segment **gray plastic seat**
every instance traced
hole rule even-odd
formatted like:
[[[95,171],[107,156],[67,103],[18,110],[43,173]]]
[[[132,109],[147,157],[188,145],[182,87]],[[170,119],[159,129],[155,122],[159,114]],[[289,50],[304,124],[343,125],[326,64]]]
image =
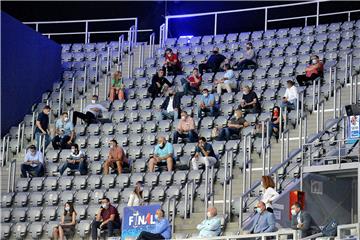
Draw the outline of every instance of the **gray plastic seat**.
[[[132,146],[141,146],[142,144],[142,135],[140,134],[133,134],[129,135],[129,144]]]
[[[10,222],[12,218],[12,213],[13,209],[11,208],[1,208],[1,226],[3,223]]]
[[[44,226],[43,231],[43,235],[44,237],[47,236],[47,238],[52,238],[53,234],[53,231],[54,227],[58,226],[59,224],[59,222],[57,221],[49,221],[51,222],[47,222]]]
[[[29,194],[28,192],[19,192],[15,195],[14,200],[14,205],[18,207],[22,207],[27,205],[28,204],[28,200]]]
[[[154,121],[149,121],[145,123],[144,124],[143,129],[144,127],[144,132],[145,132],[144,134],[145,136],[145,133],[153,133],[156,132],[157,126],[156,122]],[[144,140],[145,142],[145,139]]]
[[[61,192],[59,197],[60,199],[60,204],[63,205],[68,202],[74,202],[74,193],[76,192],[72,191],[64,191],[62,192]]]
[[[102,187],[104,187],[105,189],[114,188],[115,186],[115,182],[116,184],[115,180],[116,176],[115,174],[111,174],[109,175],[104,175],[102,178]]]
[[[188,180],[195,180],[193,181],[197,184],[200,184],[201,180],[202,172],[201,170],[191,170],[188,174]]]
[[[133,162],[132,167],[133,165],[133,172],[145,172],[146,167],[147,163],[147,159],[150,159],[148,158],[140,158],[142,159],[137,159]]]
[[[58,186],[58,179],[60,178],[56,177],[46,177],[44,180],[44,189],[47,190],[57,190]]]
[[[43,220],[44,222],[53,221],[57,219],[57,206],[46,206],[48,207],[44,207],[42,213]]]
[[[106,197],[109,198],[111,203],[116,204],[119,202],[120,198],[120,193],[119,189],[109,189],[105,194]]]
[[[166,132],[170,131],[171,127],[171,125],[172,121],[170,120],[160,120],[158,123],[158,131],[162,131]]]
[[[100,143],[101,137],[99,136],[90,136],[88,139],[88,147],[96,148],[100,147],[101,143],[101,141]]]
[[[180,184],[183,185],[185,184],[187,179],[188,171],[176,171],[173,176],[173,184],[180,185]]]
[[[44,198],[45,204],[48,206],[56,206],[58,204],[59,198],[59,193],[56,191],[49,191],[45,193]]]
[[[25,222],[17,222],[12,228],[14,234],[16,239],[21,239],[25,238],[27,234],[28,226],[29,223]]]
[[[286,47],[285,51],[285,55],[288,56],[292,56],[297,54],[298,49],[298,45],[291,45],[287,47]],[[298,40],[301,41],[301,39]]]
[[[165,194],[168,199],[175,196],[176,200],[177,198],[178,200],[181,195],[181,191],[182,187],[181,185],[171,185],[173,186],[169,186],[168,190],[167,188]]]
[[[47,150],[45,154],[45,159],[46,157],[47,161],[57,162],[58,160],[59,154],[59,150]]]
[[[311,49],[311,45],[309,44],[304,44],[300,46],[298,50],[299,54],[307,55],[309,54]]]
[[[27,214],[27,210],[29,209],[25,208],[14,208],[12,212],[12,221],[17,222],[25,222],[26,220]]]
[[[130,195],[134,190],[134,188],[125,188],[122,192],[120,198],[121,198],[121,202],[124,203],[128,203],[128,202]]]
[[[99,149],[93,148],[87,148],[86,151],[87,160],[92,161],[98,161],[100,158],[100,153]]]
[[[129,186],[130,182],[130,174],[121,174],[116,177],[116,184],[117,188],[123,189],[128,186]]]
[[[166,172],[161,172],[161,173],[159,177],[159,185],[166,186],[172,185],[171,184],[173,180],[173,178],[174,172],[170,172],[168,171]]]
[[[130,159],[137,159],[141,158],[142,154],[141,149],[141,147],[137,146],[130,146],[127,151],[128,154],[127,154]]]
[[[89,236],[90,233],[92,220],[83,220],[79,222],[76,227],[78,233],[81,238],[85,238]],[[93,215],[92,217],[94,217]]]
[[[101,187],[101,180],[102,176],[96,175],[90,175],[87,180],[87,186],[88,184],[87,188],[89,189],[93,189],[91,190],[97,189]]]
[[[131,122],[133,123],[129,126],[130,132],[130,133],[134,134],[138,133],[142,133],[143,127],[141,122]]]
[[[70,190],[72,188],[73,178],[75,177],[71,176],[63,176],[59,178],[59,189],[64,190]]]
[[[118,123],[118,125],[123,123],[124,121],[125,123],[126,117],[125,112],[123,111],[115,111],[112,116],[112,121],[116,123]]]
[[[96,190],[91,191],[90,198],[91,198],[91,202],[94,204],[97,204],[101,202],[99,201],[105,197],[105,193],[104,190],[100,189],[96,189]]]
[[[44,197],[44,193],[42,192],[32,192],[29,196],[29,202],[30,206],[34,207],[39,206],[41,206],[42,205],[44,200],[43,197]]]
[[[79,190],[75,192],[74,196],[76,204],[82,205],[83,204],[88,204],[90,199],[89,195],[89,191],[87,190]]]
[[[225,151],[225,141],[214,141],[212,144],[213,149],[215,154],[218,156],[222,155]]]
[[[79,190],[81,189],[85,189],[87,186],[87,178],[89,177],[85,176],[75,176],[73,182],[73,189]]]
[[[284,64],[284,57],[278,56],[280,57],[274,57],[272,60],[272,65],[273,67],[277,67],[278,68],[283,66]]]
[[[144,184],[148,186],[156,186],[158,184],[158,180],[160,173],[158,172],[149,172],[145,174],[144,179]]]
[[[156,186],[151,192],[151,201],[163,201],[165,198],[165,191],[166,187],[162,186]]]
[[[31,238],[34,239],[40,239],[41,236],[43,232],[44,223],[40,222],[33,222],[28,225],[28,234],[30,234]]]
[[[130,180],[130,186],[135,186],[136,183],[140,181],[143,182],[144,182],[144,174],[142,173],[133,173],[132,175],[131,173]]]
[[[27,221],[33,222],[37,221],[41,221],[42,219],[42,207],[32,207],[28,209],[27,217]]]
[[[1,206],[2,208],[7,207],[11,207],[12,203],[13,203],[14,197],[15,194],[10,192],[11,193],[2,193],[1,200]]]
[[[156,137],[155,133],[144,133],[143,136],[144,145],[154,145],[156,142]]]

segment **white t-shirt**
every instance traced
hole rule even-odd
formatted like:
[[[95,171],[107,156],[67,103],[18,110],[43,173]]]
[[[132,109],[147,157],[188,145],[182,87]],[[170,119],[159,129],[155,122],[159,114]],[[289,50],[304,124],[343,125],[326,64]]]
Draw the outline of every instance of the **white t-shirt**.
[[[263,202],[266,204],[266,208],[270,207],[271,209],[273,204],[269,203],[276,199],[279,195],[279,193],[275,191],[272,187],[268,187],[264,192],[264,193],[261,200]]]
[[[297,100],[298,96],[298,92],[296,86],[292,86],[291,88],[287,88],[285,93],[284,97],[286,97],[289,102],[295,102]]]
[[[229,80],[233,78],[234,77],[234,73],[233,70],[230,69],[225,72],[223,77]]]
[[[95,117],[98,117],[99,113],[103,111],[105,111],[106,113],[107,109],[102,105],[97,103],[95,104],[90,103],[92,104],[87,105],[85,109],[85,112],[92,112],[90,113],[94,114]],[[90,109],[95,108],[100,109],[100,111],[98,112],[93,111]]]
[[[36,151],[35,155],[32,155],[30,150],[28,150],[25,156],[24,162],[31,161],[37,161],[42,164],[43,164],[44,160],[43,162],[43,155],[40,151]],[[36,164],[31,164],[32,167],[36,167],[38,165]]]
[[[133,191],[130,195],[128,202],[128,206],[138,206],[142,205],[142,201]]]
[[[166,111],[169,112],[173,112],[174,111],[173,104],[174,97],[170,97],[169,100],[169,101]]]

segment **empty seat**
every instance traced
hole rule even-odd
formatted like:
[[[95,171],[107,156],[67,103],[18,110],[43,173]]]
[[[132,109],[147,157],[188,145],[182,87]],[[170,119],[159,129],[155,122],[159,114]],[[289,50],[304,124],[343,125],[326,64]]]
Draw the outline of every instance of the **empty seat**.
[[[10,207],[12,205],[14,197],[15,194],[13,193],[2,193],[1,200],[2,200],[1,203],[1,207]]]
[[[28,201],[29,193],[25,192],[19,192],[15,195],[14,200],[14,205],[18,207],[22,207],[27,205],[28,203]]]
[[[100,189],[96,189],[92,191],[90,196],[92,204],[96,204],[101,202],[99,201],[105,197],[105,193],[104,190]]]
[[[95,175],[90,175],[87,180],[87,182],[88,188],[93,189],[97,189],[101,187],[101,177],[103,176]]]
[[[29,197],[29,202],[30,206],[34,207],[37,206],[41,206],[43,204],[44,198],[43,200],[44,194],[43,192],[32,192]]]
[[[25,222],[26,220],[27,214],[27,210],[29,209],[25,208],[14,208],[12,212],[12,220],[15,222]]]
[[[75,192],[75,202],[78,204],[88,204],[89,200],[89,191],[85,190],[79,190]]]
[[[47,206],[49,207],[44,207],[42,213],[43,220],[47,222],[49,221],[53,221],[56,220],[57,216],[57,206]]]
[[[89,177],[85,176],[75,176],[75,177],[73,181],[73,188],[77,190],[84,189],[87,187],[87,178]]]
[[[27,220],[31,222],[40,221],[42,220],[42,207],[32,207],[28,209],[28,213],[27,215],[28,219]]]

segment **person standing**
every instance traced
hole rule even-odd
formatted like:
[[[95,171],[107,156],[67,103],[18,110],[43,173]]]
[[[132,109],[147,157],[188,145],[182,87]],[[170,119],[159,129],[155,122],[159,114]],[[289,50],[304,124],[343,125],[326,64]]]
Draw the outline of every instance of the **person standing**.
[[[266,208],[268,212],[273,213],[272,204],[272,203],[279,195],[279,194],[275,189],[275,184],[273,180],[270,176],[262,176],[261,184],[264,190],[261,200],[263,202],[266,204]]]
[[[37,149],[41,149],[42,144],[40,142],[40,137],[41,135],[44,139],[45,137],[45,150],[51,140],[49,133],[49,115],[51,111],[51,110],[50,106],[46,105],[43,109],[41,113],[39,113],[37,118],[36,121],[35,135],[36,147]]]

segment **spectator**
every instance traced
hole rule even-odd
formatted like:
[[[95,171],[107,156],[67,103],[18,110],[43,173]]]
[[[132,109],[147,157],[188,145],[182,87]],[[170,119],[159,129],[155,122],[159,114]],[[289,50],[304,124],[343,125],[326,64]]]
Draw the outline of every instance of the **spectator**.
[[[204,62],[200,64],[199,65],[199,70],[201,75],[205,72],[203,71],[208,71],[210,70],[215,73],[219,71],[221,63],[226,59],[225,56],[224,56],[219,53],[219,48],[214,46],[213,53],[207,60],[206,63]]]
[[[301,86],[307,86],[311,84],[316,78],[321,77],[323,76],[324,66],[323,62],[321,61],[317,55],[313,55],[312,57],[311,55],[311,62],[309,66],[305,69],[305,75],[299,75],[296,77],[297,79],[298,84]]]
[[[136,185],[133,192],[130,195],[127,206],[139,206],[143,205],[143,200],[144,202],[143,195],[143,183],[140,181],[139,180],[136,184]]]
[[[260,103],[258,99],[257,95],[249,86],[245,86],[243,89],[243,95],[242,99],[238,108],[241,109],[247,113],[259,113],[261,112],[261,108]]]
[[[33,174],[35,177],[39,177],[43,176],[44,172],[44,164],[43,155],[41,151],[37,150],[36,146],[35,145],[31,145],[28,149],[25,156],[24,162],[21,166],[21,177],[26,178],[27,178],[29,173],[30,178]]]
[[[71,152],[70,156],[60,169],[60,174],[63,175],[63,174],[67,168],[71,169],[72,170],[78,170],[82,176],[87,174],[87,166],[85,153],[83,151],[79,150],[79,148],[78,144],[73,144],[71,147]]]
[[[301,238],[305,238],[306,237],[320,232],[320,230],[318,226],[312,217],[308,212],[302,210],[301,207],[300,203],[296,202],[291,206],[291,216],[292,214],[291,221],[291,227],[296,230],[300,230],[301,232]]]
[[[243,114],[241,110],[237,109],[232,119],[227,123],[227,127],[221,129],[218,139],[219,141],[223,141],[226,140],[226,141],[230,140],[230,139],[232,135],[236,135],[238,138],[242,129],[248,127],[249,125],[248,123],[243,116]]]
[[[246,45],[246,50],[242,59],[237,63],[236,64],[236,68],[241,71],[250,67],[248,66],[255,65],[256,67],[256,56],[254,51],[253,46],[251,42],[247,42]]]
[[[181,80],[184,91],[184,95],[190,95],[188,94],[196,95],[200,90],[200,86],[202,81],[202,77],[199,73],[198,68],[194,68],[191,75],[186,79],[183,79]]]
[[[52,144],[54,149],[69,149],[75,138],[75,134],[73,122],[69,121],[68,113],[67,112],[63,112],[60,118],[56,121],[55,128],[55,132],[56,136],[52,139]]]
[[[46,148],[50,142],[49,129],[48,130],[49,124],[49,115],[51,110],[50,106],[46,105],[45,107],[44,105],[42,112],[38,114],[38,116],[36,120],[35,137],[36,144],[37,149],[41,149],[42,144],[40,142],[40,136],[43,136],[45,139],[45,150]]]
[[[116,97],[120,100],[124,100],[125,98],[125,86],[123,82],[122,76],[122,72],[118,71],[117,71],[113,74],[113,78],[111,82],[110,94],[109,95],[109,99],[112,103],[116,98]]]
[[[206,167],[210,167],[214,165],[216,163],[217,159],[211,144],[206,142],[206,138],[202,137],[199,140],[197,145],[195,149],[195,154],[191,161],[192,161],[192,166],[194,170],[198,170],[199,168],[199,164],[205,164]]]
[[[113,139],[109,141],[110,149],[109,154],[107,159],[104,163],[103,167],[103,171],[104,175],[110,174],[109,173],[109,168],[111,167],[113,169],[117,168],[118,174],[120,174],[122,173],[123,165],[128,163],[128,160],[124,151],[122,147],[120,147],[115,139]]]
[[[156,211],[155,220],[156,220],[155,227],[151,232],[143,231],[140,234],[137,239],[138,240],[152,240],[167,239],[171,239],[171,227],[169,221],[163,217],[165,214],[163,210],[159,209]]]
[[[168,48],[165,51],[165,62],[163,66],[163,70],[167,73],[167,75],[175,75],[181,74],[182,69],[181,68],[181,63],[178,58],[177,54],[173,53],[172,49]]]
[[[221,219],[217,217],[217,209],[214,207],[209,207],[207,213],[207,219],[203,220],[202,223],[197,225],[197,229],[200,230],[199,235],[199,237],[212,237],[219,236],[221,232]]]
[[[154,156],[150,158],[148,166],[150,172],[154,172],[155,168],[155,166],[162,162],[166,162],[168,171],[172,171],[173,170],[174,160],[173,156],[174,152],[173,145],[169,142],[166,141],[165,137],[162,136],[158,138],[158,144],[155,148],[154,152]]]
[[[178,139],[179,137],[184,138],[188,138],[189,140],[189,142],[195,142],[197,139],[197,134],[195,130],[195,124],[194,119],[190,116],[188,116],[186,111],[182,111],[181,114],[181,118],[179,122],[176,130],[173,137],[173,142],[175,145],[178,141]]]
[[[265,203],[267,211],[273,214],[272,203],[279,195],[279,193],[273,188],[275,188],[275,184],[273,180],[270,176],[262,176],[262,179],[261,184],[264,190],[261,201],[264,203]]]
[[[76,216],[77,214],[75,210],[72,202],[66,202],[64,206],[64,210],[62,215],[61,216],[60,224],[56,227],[53,230],[53,239],[59,239],[64,240],[66,236],[71,235],[71,236],[75,234]]]
[[[169,89],[169,94],[165,99],[162,105],[161,106],[161,115],[163,120],[166,119],[172,119],[170,120],[178,119],[178,118],[180,111],[180,103],[181,103],[179,95],[175,93],[176,92],[172,89]]]
[[[290,80],[288,80],[287,83],[287,88],[284,96],[283,97],[281,107],[282,107],[282,111],[284,114],[284,118],[286,115],[286,113],[287,111],[296,109],[297,101],[298,97],[298,93],[297,88],[294,84],[294,82]]]
[[[164,71],[163,69],[159,69],[157,73],[153,76],[151,85],[149,86],[148,91],[152,99],[160,96],[163,96],[166,92],[168,88],[172,86],[172,85],[164,76]]]
[[[92,123],[96,123],[97,121],[98,116],[103,112],[108,111],[104,106],[98,103],[98,97],[97,95],[93,95],[92,98],[91,103],[86,106],[85,110],[85,114],[80,112],[76,111],[73,112],[73,125],[75,126],[77,122],[77,118],[79,118],[85,121],[87,125],[91,124]]]
[[[223,89],[226,89],[227,92],[230,93],[232,92],[232,88],[236,87],[236,81],[233,79],[235,75],[234,76],[234,71],[230,68],[230,64],[225,64],[224,67],[225,72],[222,78],[220,79],[216,79],[214,82],[217,88],[217,92],[220,96],[221,94]]]
[[[208,112],[209,114],[209,116],[216,116],[218,109],[215,103],[215,97],[213,94],[209,93],[208,89],[204,88],[202,92],[203,93],[200,102],[198,111],[198,115],[201,119],[202,118],[204,114],[206,116]]]
[[[257,205],[256,212],[257,210],[253,224],[250,230],[251,235],[252,234],[274,232],[276,231],[274,214],[267,211],[265,203],[264,203],[260,201]]]
[[[276,106],[274,106],[271,112],[271,119],[269,123],[269,131],[268,129],[269,138],[271,138],[274,133],[277,140],[279,138],[280,120],[280,107]]]
[[[107,229],[108,237],[112,237],[115,229],[121,229],[121,226],[119,214],[117,209],[112,205],[111,204],[109,199],[104,197],[101,201],[101,206],[96,215],[95,219],[96,220],[92,222],[92,230],[91,228],[92,239],[95,240],[97,239],[97,229]]]

